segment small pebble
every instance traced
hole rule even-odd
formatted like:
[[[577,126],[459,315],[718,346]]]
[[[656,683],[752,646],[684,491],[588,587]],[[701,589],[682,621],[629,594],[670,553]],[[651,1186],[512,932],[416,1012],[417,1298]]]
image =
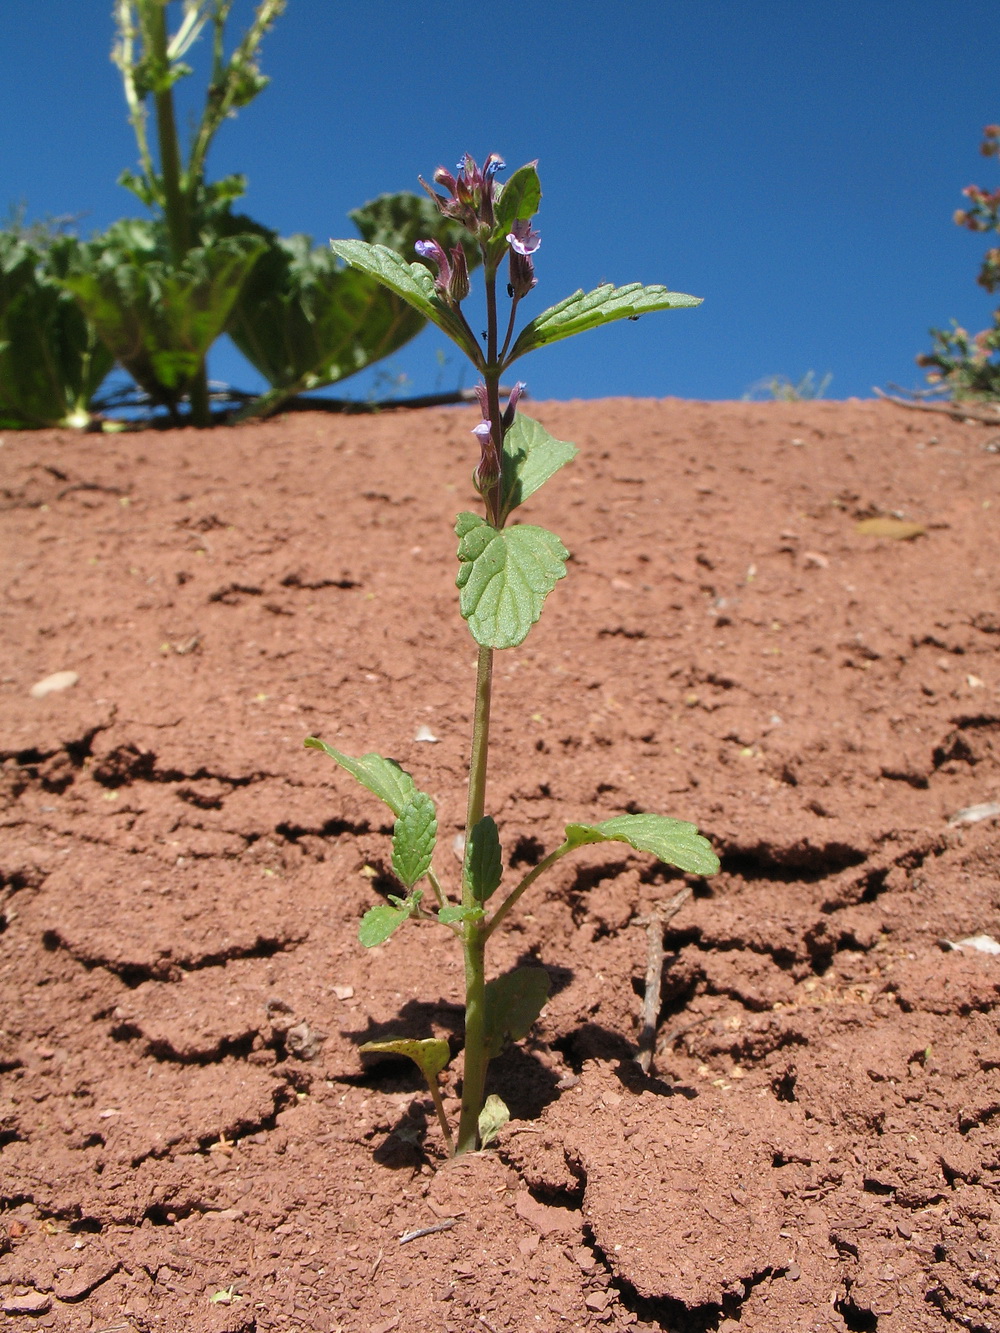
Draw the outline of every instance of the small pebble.
[[[42,679],[32,686],[29,692],[32,698],[40,699],[51,693],[62,691],[75,685],[79,679],[78,673],[66,670],[54,673]]]

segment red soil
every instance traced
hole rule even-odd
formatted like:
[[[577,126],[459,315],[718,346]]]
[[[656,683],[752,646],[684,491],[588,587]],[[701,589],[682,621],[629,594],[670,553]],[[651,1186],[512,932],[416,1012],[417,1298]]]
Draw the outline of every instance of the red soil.
[[[522,511],[561,536],[574,558],[527,643],[498,657],[489,802],[512,866],[529,866],[561,840],[564,823],[645,808],[696,821],[724,861],[668,924],[654,1077],[635,1066],[650,914],[684,879],[617,844],[585,849],[538,884],[493,946],[491,972],[536,960],[551,974],[553,995],[529,1039],[495,1063],[492,1082],[514,1114],[495,1149],[447,1163],[429,1100],[412,1066],[362,1060],[358,1043],[390,1033],[449,1038],[448,1109],[461,1076],[461,964],[447,932],[414,925],[368,953],[356,941],[357,922],[387,880],[389,818],[380,803],[301,741],[314,733],[347,751],[394,755],[438,801],[444,875],[457,881],[475,649],[456,611],[454,514],[474,506],[472,412],[440,410],[347,419],[308,414],[238,429],[89,436],[7,433],[0,451],[4,575],[0,742],[4,832],[0,853],[0,1328],[230,1333],[286,1329],[372,1333],[659,1329],[685,1333],[1000,1331],[1000,957],[962,940],[1000,936],[998,814],[959,813],[1000,801],[1000,462],[990,430],[872,403],[716,404],[616,400],[528,406],[582,454]],[[926,528],[906,542],[858,533],[859,519],[895,513]],[[80,676],[72,687],[34,699],[33,684],[64,669]]]

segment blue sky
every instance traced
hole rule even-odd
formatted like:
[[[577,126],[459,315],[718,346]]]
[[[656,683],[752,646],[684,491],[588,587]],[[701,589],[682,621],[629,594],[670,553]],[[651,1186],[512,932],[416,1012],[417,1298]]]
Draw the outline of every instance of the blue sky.
[[[285,234],[354,235],[346,211],[383,191],[418,187],[415,178],[470,152],[500,151],[511,168],[537,157],[544,195],[537,225],[543,238],[529,314],[602,280],[658,282],[704,297],[704,306],[625,323],[544,349],[521,366],[534,398],[665,396],[735,399],[766,375],[833,374],[828,397],[869,396],[873,385],[922,383],[913,355],[929,346],[927,328],[956,319],[977,331],[988,323],[992,302],[974,281],[987,240],[959,230],[950,221],[966,183],[996,185],[996,164],[977,155],[981,127],[1000,118],[1000,37],[995,0],[815,0],[641,0],[615,5],[588,0],[536,0],[531,6],[473,0],[291,0],[261,52],[272,86],[219,135],[209,164],[212,177],[240,170],[251,178],[242,209]],[[23,201],[30,217],[75,213],[85,235],[142,207],[114,182],[137,158],[117,73],[108,56],[113,34],[110,0],[8,0],[0,6],[0,212]],[[470,373],[433,329],[386,364],[415,394],[470,381]],[[257,379],[235,351],[220,346],[210,362],[211,374],[250,388]],[[337,392],[364,397],[374,390],[370,375],[346,381]],[[233,37],[253,6],[235,0]]]

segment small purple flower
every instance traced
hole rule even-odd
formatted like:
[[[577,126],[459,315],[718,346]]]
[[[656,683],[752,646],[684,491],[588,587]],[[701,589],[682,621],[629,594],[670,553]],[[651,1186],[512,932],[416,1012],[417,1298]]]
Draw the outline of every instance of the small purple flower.
[[[520,255],[526,257],[535,253],[540,245],[541,239],[540,234],[533,230],[530,219],[518,219],[513,224],[512,231],[505,236],[513,250]]]
[[[494,201],[494,176],[506,166],[498,154],[490,153],[482,170],[468,153],[458,165],[456,176],[441,166],[434,173],[433,180],[448,192],[447,196],[439,194],[420,177],[420,182],[436,204],[442,215],[459,220],[474,234],[482,238],[495,226]]]

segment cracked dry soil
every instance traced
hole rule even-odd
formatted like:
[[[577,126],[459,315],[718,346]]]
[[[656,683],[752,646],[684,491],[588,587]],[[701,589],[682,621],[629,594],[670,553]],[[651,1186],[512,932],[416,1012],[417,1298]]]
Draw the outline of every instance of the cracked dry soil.
[[[5,1330],[411,1333],[594,1329],[748,1333],[1000,1331],[1000,957],[961,941],[999,935],[1000,670],[1000,457],[989,429],[869,403],[758,404],[615,400],[530,406],[551,431],[580,445],[580,457],[522,511],[564,538],[573,561],[525,645],[498,656],[490,798],[511,867],[534,864],[568,823],[646,807],[698,822],[724,864],[668,924],[654,1077],[635,1066],[651,910],[679,888],[676,875],[616,845],[587,848],[529,894],[492,953],[493,972],[536,959],[552,976],[552,997],[529,1040],[496,1063],[493,1081],[514,1112],[496,1150],[446,1163],[429,1101],[409,1065],[363,1062],[357,1045],[390,1032],[447,1037],[457,1054],[446,1080],[451,1109],[461,1073],[461,965],[447,933],[417,925],[367,954],[355,940],[359,916],[388,885],[388,826],[381,805],[301,741],[316,733],[352,754],[374,749],[398,758],[438,800],[444,875],[456,883],[475,655],[456,608],[454,514],[474,504],[469,410],[356,418],[298,415],[244,428],[93,436],[6,433],[0,453],[3,512],[2,843],[0,850],[0,1326]],[[858,533],[860,518],[898,514],[926,529],[908,542]],[[78,683],[38,699],[28,693],[42,677],[68,669]]]

